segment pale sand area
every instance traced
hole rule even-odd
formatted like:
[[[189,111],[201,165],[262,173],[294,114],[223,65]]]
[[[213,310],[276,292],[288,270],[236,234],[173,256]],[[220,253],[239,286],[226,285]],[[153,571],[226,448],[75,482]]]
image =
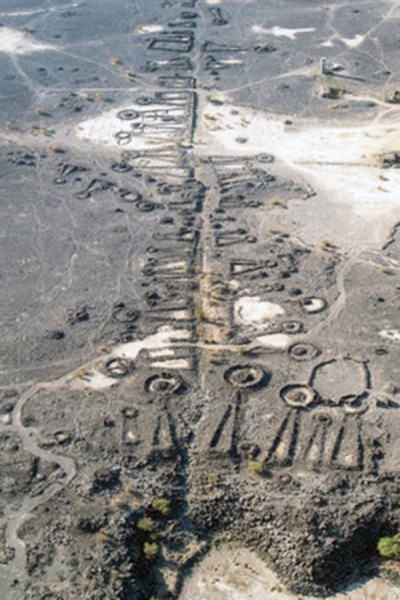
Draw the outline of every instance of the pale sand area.
[[[290,167],[289,176],[294,177],[298,176],[313,187],[317,195],[304,202],[292,202],[291,212],[307,242],[318,243],[323,237],[343,247],[380,247],[385,243],[389,230],[398,220],[400,205],[398,191],[400,184],[400,169],[381,169],[382,153],[396,151],[400,144],[397,109],[386,118],[378,117],[367,125],[345,123],[341,125],[333,124],[320,120],[294,118],[288,124],[284,117],[261,111],[228,104],[222,94],[220,98],[226,102],[221,106],[205,104],[196,142],[196,152],[198,156],[228,156],[244,157],[261,153],[272,153],[277,159],[276,167]]]
[[[221,548],[213,550],[193,571],[192,575],[187,580],[179,600],[318,600],[318,599],[290,593],[282,586],[274,573],[253,553],[248,550],[240,549]],[[363,585],[355,584],[345,592],[331,596],[324,600],[400,600],[400,588],[379,579],[371,579]]]
[[[310,33],[315,31],[315,28],[310,28],[292,29],[284,28],[277,26],[275,26],[269,29],[266,29],[256,24],[251,30],[255,33],[266,34],[270,34],[277,37],[286,37],[292,40],[294,40],[299,33]]]
[[[325,239],[347,249],[380,248],[387,240],[388,232],[398,220],[399,206],[400,169],[382,169],[382,152],[396,152],[400,145],[398,108],[383,108],[385,112],[366,125],[346,123],[332,124],[320,120],[293,118],[293,122],[287,124],[284,117],[262,111],[231,105],[223,95],[224,105],[218,106],[202,100],[201,105],[201,117],[193,151],[199,159],[209,156],[234,156],[244,158],[262,153],[271,153],[278,159],[273,170],[290,168],[287,177],[293,177],[311,186],[317,194],[306,201],[295,201],[291,203],[289,216],[302,239],[307,242],[318,243]],[[115,108],[78,123],[73,129],[73,134],[79,139],[91,143],[117,148],[140,151],[171,146],[184,138],[184,127],[176,123],[160,129],[158,121],[147,123],[141,119],[143,108],[132,103]],[[131,122],[121,121],[119,114],[123,109],[137,112],[139,125],[133,128]],[[173,116],[183,120],[185,107],[177,107]],[[161,113],[168,106],[156,105],[156,110]],[[69,128],[64,134],[72,133]]]
[[[283,118],[247,108],[226,105],[217,107],[210,105],[204,114],[206,120],[199,145],[199,153],[205,146],[218,155],[227,153],[242,156],[264,152],[271,152],[280,160],[308,177],[320,181],[322,186],[331,189],[339,197],[348,199],[350,194],[355,197],[354,208],[360,214],[375,211],[384,204],[395,204],[398,208],[399,202],[397,191],[400,180],[399,170],[386,170],[381,179],[380,158],[381,153],[396,150],[400,144],[398,117],[393,122],[375,123],[365,126],[349,126],[337,127],[325,123],[308,120],[295,119],[292,125],[287,126]]]
[[[36,42],[27,32],[6,27],[0,27],[0,52],[4,52],[9,54],[20,55],[29,54],[33,52],[41,52],[54,49],[53,46]]]
[[[127,150],[141,151],[167,147],[180,140],[186,128],[185,120],[186,116],[184,107],[175,107],[173,111],[167,104],[156,104],[150,112],[147,107],[142,107],[136,104],[123,105],[81,122],[74,129],[74,133],[79,140]],[[135,115],[132,121],[119,119],[119,114],[125,111],[130,111]],[[167,123],[162,120],[168,114],[178,122]]]

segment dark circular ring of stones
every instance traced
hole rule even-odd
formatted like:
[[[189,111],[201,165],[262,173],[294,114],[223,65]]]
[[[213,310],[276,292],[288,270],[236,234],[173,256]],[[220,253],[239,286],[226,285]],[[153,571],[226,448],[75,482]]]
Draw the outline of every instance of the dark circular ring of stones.
[[[139,117],[139,113],[136,111],[130,109],[126,109],[118,112],[117,117],[121,120],[128,120],[128,121],[137,119]]]
[[[133,203],[140,202],[142,198],[142,196],[139,192],[126,190],[122,192],[120,196],[120,200],[123,202],[129,203]]]
[[[308,343],[300,342],[290,346],[288,352],[291,358],[297,361],[305,361],[312,360],[320,354],[320,350],[315,346]]]
[[[111,169],[115,172],[122,173],[126,173],[132,170],[132,168],[128,163],[122,162],[116,162],[111,165]]]
[[[151,201],[142,200],[137,203],[136,208],[142,212],[149,212],[153,211],[156,207],[155,203]]]
[[[281,292],[285,290],[285,286],[283,284],[277,283],[272,283],[274,284],[269,284],[263,285],[262,289],[266,292]]]
[[[262,153],[258,155],[257,158],[259,162],[269,163],[273,163],[275,160],[274,156],[266,153]]]
[[[362,401],[369,395],[365,393],[359,396],[350,396],[346,398],[342,404],[345,412],[351,414],[362,414],[367,411],[369,407],[367,403]]]
[[[121,323],[133,323],[137,321],[140,317],[140,313],[137,309],[128,307],[124,304],[120,304],[115,307],[113,314],[114,319]]]
[[[140,158],[142,155],[143,154],[139,151],[130,150],[122,153],[122,159],[125,160],[134,160]]]
[[[378,356],[383,356],[388,354],[388,350],[385,348],[382,347],[380,348],[375,349],[375,354]]]
[[[121,332],[121,334],[117,337],[117,341],[122,343],[126,343],[130,342],[134,340],[134,335],[132,331],[128,330]]]
[[[317,313],[321,312],[325,310],[327,306],[327,301],[323,298],[306,297],[301,300],[301,304],[302,308],[308,312],[313,313]],[[316,300],[321,302],[321,306],[315,309],[310,310],[309,308],[314,300]]]
[[[293,408],[305,408],[314,402],[316,396],[315,392],[312,388],[307,385],[299,384],[290,384],[281,389],[280,394],[281,399]]]
[[[258,45],[254,46],[254,51],[258,53],[270,53],[276,51],[276,47],[273,46],[269,44],[256,44]]]
[[[158,186],[158,192],[163,195],[170,195],[172,192],[171,188],[167,184],[163,183]]]
[[[286,474],[279,474],[278,476],[278,480],[279,484],[284,485],[288,485],[292,483],[293,481],[293,476],[288,473],[284,473]]]
[[[138,409],[135,407],[129,406],[121,409],[121,413],[125,418],[129,419],[133,419],[138,417],[139,413]]]
[[[224,377],[226,381],[235,387],[243,389],[250,388],[254,388],[262,385],[266,385],[271,377],[271,373],[266,371],[258,365],[235,365],[225,370]]]
[[[281,327],[283,332],[287,334],[297,334],[302,332],[304,328],[303,323],[299,321],[291,320],[293,321],[285,321],[281,323]]]
[[[128,360],[119,358],[110,359],[110,360],[104,365],[110,377],[118,378],[126,376],[134,370],[134,363]]]
[[[145,383],[145,387],[146,391],[155,394],[164,396],[178,393],[182,389],[183,385],[183,381],[181,377],[174,373],[166,372],[162,372],[148,378]]]
[[[324,412],[320,412],[313,415],[313,420],[318,423],[325,426],[328,426],[332,424],[332,418],[329,414]]]
[[[270,259],[265,259],[267,260],[263,261],[264,267],[269,268],[274,268],[278,266],[278,262],[276,260]]]
[[[152,104],[155,102],[154,98],[145,96],[144,96],[136,99],[136,103],[139,105],[143,105],[144,106]]]
[[[115,135],[116,139],[119,140],[123,141],[124,140],[128,140],[128,142],[131,138],[131,133],[127,131],[118,131]]]

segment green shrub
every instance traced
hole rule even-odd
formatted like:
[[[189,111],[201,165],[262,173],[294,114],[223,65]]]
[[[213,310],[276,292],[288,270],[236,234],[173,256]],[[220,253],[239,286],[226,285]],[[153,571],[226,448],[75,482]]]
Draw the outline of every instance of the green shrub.
[[[145,542],[143,547],[143,551],[144,555],[147,560],[153,560],[157,557],[159,550],[157,543],[153,543]]]
[[[250,472],[254,474],[261,475],[263,474],[264,466],[263,468],[263,463],[255,460],[249,460],[247,465]]]
[[[168,499],[164,498],[157,498],[153,500],[152,505],[152,510],[155,512],[160,514],[165,517],[169,515],[171,510],[170,503]]]
[[[381,557],[394,560],[400,560],[400,534],[392,537],[384,537],[379,540],[377,548],[379,553]]]
[[[149,517],[144,517],[138,521],[137,526],[138,529],[143,532],[152,532],[154,531],[156,527],[156,523]]]

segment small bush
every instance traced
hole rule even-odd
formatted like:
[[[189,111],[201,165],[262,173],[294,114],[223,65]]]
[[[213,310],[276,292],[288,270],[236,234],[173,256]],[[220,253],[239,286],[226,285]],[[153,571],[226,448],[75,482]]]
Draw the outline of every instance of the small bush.
[[[157,557],[159,549],[157,543],[153,543],[145,542],[143,547],[143,551],[144,555],[147,560],[153,560]]]
[[[217,486],[218,482],[218,475],[212,472],[207,474],[207,484],[208,486],[213,488],[213,487]]]
[[[394,560],[400,560],[400,534],[392,537],[384,537],[379,540],[377,548],[379,553],[381,557]]]
[[[206,316],[203,310],[199,308],[195,308],[194,313],[194,318],[197,323],[200,323],[205,321],[206,320]]]
[[[143,532],[152,532],[154,531],[156,527],[156,523],[149,517],[144,517],[138,521],[137,526],[138,529]]]
[[[262,475],[264,470],[264,468],[262,462],[257,461],[253,460],[249,460],[248,463],[248,467],[249,471],[253,473],[258,475]]]
[[[169,515],[171,511],[170,503],[168,499],[164,498],[157,498],[153,500],[152,505],[152,510],[155,512],[160,514],[165,517]]]

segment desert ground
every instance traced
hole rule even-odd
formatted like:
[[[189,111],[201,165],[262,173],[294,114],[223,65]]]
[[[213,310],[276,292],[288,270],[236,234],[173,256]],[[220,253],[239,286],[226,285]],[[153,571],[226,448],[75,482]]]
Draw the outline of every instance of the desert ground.
[[[193,0],[104,0],[100,2],[49,0],[0,0],[0,173],[1,179],[0,292],[0,596],[12,600],[174,600],[400,599],[398,568],[377,556],[378,539],[399,532],[400,310],[400,8],[395,1]]]

